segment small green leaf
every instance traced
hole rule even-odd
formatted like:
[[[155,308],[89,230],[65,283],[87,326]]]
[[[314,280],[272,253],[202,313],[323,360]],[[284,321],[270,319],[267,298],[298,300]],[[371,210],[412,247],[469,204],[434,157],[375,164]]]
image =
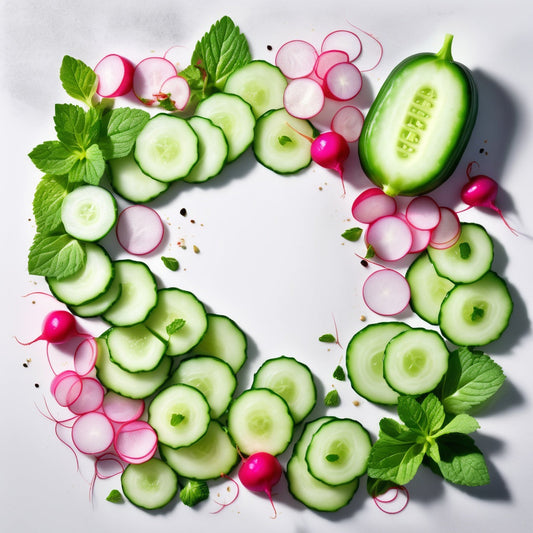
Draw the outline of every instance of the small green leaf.
[[[321,342],[330,343],[334,343],[336,342],[336,338],[334,335],[330,334],[324,334],[319,337],[319,341]]]
[[[174,427],[180,424],[185,418],[185,417],[183,414],[173,413],[171,417],[170,424]]]
[[[91,108],[92,105],[92,99],[96,91],[97,83],[97,77],[93,70],[80,60],[74,58],[70,56],[66,55],[63,59],[60,70],[60,79],[63,87],[69,96],[81,101]]]
[[[179,330],[185,325],[186,321],[181,318],[177,318],[179,319],[176,319],[168,325],[167,325],[166,329],[167,333],[169,336],[175,333]]]
[[[340,381],[344,381],[346,378],[345,372],[343,368],[339,365],[335,368],[335,369],[333,373],[333,378],[336,379]]]
[[[37,168],[43,172],[48,174],[59,175],[67,174],[78,159],[75,153],[71,152],[65,144],[59,141],[46,141],[35,147],[30,153],[29,157]]]
[[[176,271],[179,269],[179,264],[178,260],[172,257],[170,257],[162,256],[161,259],[163,263],[169,270]]]
[[[456,433],[468,434],[473,432],[477,430],[480,426],[476,419],[469,415],[465,413],[461,413],[452,418],[441,430],[434,434],[435,438],[445,434]]]
[[[324,405],[328,407],[335,407],[339,405],[340,403],[340,397],[337,390],[335,389],[334,389],[327,393],[327,394],[324,399]]]
[[[85,183],[93,185],[98,185],[105,172],[105,162],[101,150],[97,144],[93,144],[88,148],[76,162],[69,173],[69,181],[73,183]]]
[[[484,314],[484,309],[476,306],[474,306],[471,314],[470,319],[474,322],[483,318]]]
[[[106,498],[106,500],[112,503],[122,503],[124,500],[122,495],[118,490],[114,489],[110,491],[110,492]]]
[[[279,137],[278,136],[278,141],[281,146],[285,146],[286,144],[291,143],[293,142],[291,138],[287,136],[283,135]]]
[[[45,175],[38,183],[35,192],[33,200],[33,212],[38,232],[42,234],[50,234],[57,231],[61,226],[61,208],[63,200],[68,193],[66,177],[62,176]]]
[[[345,230],[342,234],[342,237],[349,241],[354,242],[359,240],[362,234],[362,228],[356,227]]]
[[[372,258],[375,256],[375,252],[373,246],[368,244],[366,253],[364,258],[368,259]]]
[[[468,242],[463,242],[459,244],[460,257],[463,259],[467,259],[470,257],[471,253],[471,248]]]
[[[330,454],[326,455],[326,460],[329,462],[335,462],[339,460],[339,455],[337,454]]]

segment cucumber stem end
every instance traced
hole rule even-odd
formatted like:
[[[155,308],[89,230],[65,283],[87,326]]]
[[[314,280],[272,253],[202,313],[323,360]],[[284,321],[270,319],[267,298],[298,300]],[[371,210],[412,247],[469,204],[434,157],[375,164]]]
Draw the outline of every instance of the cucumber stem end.
[[[446,34],[445,37],[444,42],[441,48],[437,53],[436,56],[440,59],[444,61],[453,62],[453,59],[451,50],[453,38],[453,34]]]

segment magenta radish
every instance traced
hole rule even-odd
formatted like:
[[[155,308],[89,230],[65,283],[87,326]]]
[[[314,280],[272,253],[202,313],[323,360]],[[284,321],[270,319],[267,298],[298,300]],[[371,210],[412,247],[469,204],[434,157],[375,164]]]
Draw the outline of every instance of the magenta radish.
[[[80,397],[83,387],[82,378],[75,372],[71,370],[66,370],[56,375],[51,382],[50,389],[52,395],[58,404],[64,407],[67,407],[71,405]]]
[[[109,54],[100,60],[93,70],[98,78],[98,83],[96,93],[103,98],[113,98],[125,95],[131,91],[133,82],[134,66],[128,59],[117,54]]]
[[[348,56],[348,61],[353,61],[358,58],[362,51],[362,44],[360,38],[353,32],[346,30],[336,30],[327,35],[324,39],[321,46],[321,52],[329,51],[333,50],[345,52]]]
[[[407,206],[405,212],[406,219],[410,225],[417,229],[424,230],[432,230],[440,223],[441,213],[439,206],[431,197],[425,196],[420,196],[412,199]]]
[[[162,84],[159,92],[156,96],[157,100],[161,103],[166,101],[170,111],[180,110],[181,111],[186,107],[190,97],[190,87],[186,79],[179,75],[175,75],[165,80]]]
[[[339,63],[348,62],[349,60],[349,55],[345,51],[339,50],[327,50],[320,53],[316,60],[314,72],[318,78],[323,80],[326,74],[331,67]]]
[[[365,190],[357,196],[352,205],[351,211],[354,219],[362,223],[370,224],[379,218],[386,216],[394,215],[397,211],[397,204],[394,198],[384,193],[383,190],[377,187],[372,187]]]
[[[364,117],[361,111],[357,107],[348,105],[340,108],[333,116],[330,126],[331,130],[343,136],[348,143],[356,142],[359,138],[361,133],[364,121]]]
[[[85,377],[81,379],[82,389],[77,399],[68,406],[72,413],[80,415],[98,410],[102,405],[105,392],[103,386],[97,379],[90,377]]]
[[[357,67],[352,63],[346,62],[344,63],[339,63],[331,67],[327,72],[324,78],[324,88],[326,96],[341,101],[348,101],[355,97],[361,90],[363,81],[361,73]]]
[[[122,460],[132,464],[138,464],[149,460],[155,453],[157,449],[158,443],[157,435],[155,431],[147,422],[139,420],[135,420],[122,425],[116,432],[114,440],[114,446],[117,453]]]
[[[104,414],[113,422],[120,423],[124,423],[133,421],[139,418],[144,413],[145,404],[142,399],[133,399],[124,397],[112,391],[108,391],[104,397],[102,406]]]
[[[142,205],[133,205],[124,209],[119,215],[116,226],[116,234],[119,244],[129,253],[135,255],[145,255],[154,251],[160,244],[164,236],[164,225],[158,213],[152,208]]]
[[[132,88],[135,95],[143,104],[150,106],[156,105],[158,102],[157,95],[160,94],[162,84],[170,78],[177,75],[177,71],[174,65],[169,61],[163,57],[150,57],[144,59],[136,65],[133,76],[132,84]]]
[[[402,218],[395,215],[388,215],[377,219],[370,224],[366,232],[366,241],[368,245],[372,247],[376,255],[381,259],[387,261],[395,261],[404,257],[410,252],[413,240],[411,231],[408,225]]]
[[[275,58],[275,64],[286,77],[290,79],[302,78],[308,76],[313,72],[318,53],[314,46],[307,41],[299,40],[293,40],[287,42],[280,47]]]
[[[320,84],[311,78],[299,78],[290,81],[285,88],[283,99],[284,106],[288,113],[296,118],[305,119],[309,119],[317,115],[323,108],[325,99],[323,90]]]
[[[432,231],[431,237],[429,245],[435,248],[444,249],[452,246],[460,238],[461,227],[459,219],[456,213],[450,208],[441,206],[439,209],[441,215],[439,223]]]
[[[399,314],[408,306],[410,299],[410,289],[409,284],[402,274],[394,270],[386,268],[383,268],[374,272],[368,276],[363,285],[363,298],[365,303],[369,309],[378,314],[384,316],[391,316]]]
[[[94,369],[97,357],[97,347],[95,339],[92,337],[88,337],[81,342],[76,348],[73,359],[74,368],[78,375],[82,377],[86,376]]]
[[[72,426],[72,440],[77,449],[82,453],[90,455],[94,455],[102,453],[108,449],[113,444],[114,434],[114,429],[112,424],[104,414],[97,412],[91,412],[79,416]]]

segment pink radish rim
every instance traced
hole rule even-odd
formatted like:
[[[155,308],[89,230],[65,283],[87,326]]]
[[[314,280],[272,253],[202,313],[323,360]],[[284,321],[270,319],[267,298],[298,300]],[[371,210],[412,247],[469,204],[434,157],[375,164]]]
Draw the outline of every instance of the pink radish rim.
[[[458,215],[450,208],[441,206],[440,209],[441,217],[438,225],[433,229],[429,245],[436,248],[446,248],[452,246],[459,238],[461,231],[461,226]]]
[[[317,115],[324,107],[325,98],[323,90],[319,83],[312,79],[308,78],[300,78],[289,81],[285,89],[283,99],[285,110],[293,117],[303,119],[309,119]]]
[[[371,245],[376,255],[381,259],[387,261],[396,261],[406,256],[409,252],[412,246],[413,238],[411,231],[407,223],[400,217],[396,215],[388,215],[380,218],[371,223],[367,229],[366,236],[367,243]]]
[[[102,453],[106,450],[113,444],[114,434],[114,430],[112,424],[104,414],[97,412],[91,412],[79,416],[72,426],[72,439],[77,449],[82,453],[92,455]]]
[[[275,61],[276,65],[287,78],[291,79],[302,78],[308,76],[313,72],[318,53],[312,44],[306,41],[300,40],[291,40],[282,45],[276,54]]]
[[[190,86],[186,79],[179,75],[175,75],[170,77],[163,81],[160,88],[160,94],[157,96],[158,100],[163,100],[168,96],[177,110],[184,110],[188,103],[190,96]],[[168,90],[167,84],[176,84],[177,81],[180,86],[178,86],[179,91],[177,95],[172,92],[172,87]]]
[[[327,72],[324,79],[325,87],[327,96],[340,101],[346,101],[350,100],[359,94],[363,82],[361,72],[353,63],[346,62],[344,63],[339,63],[331,67]]]
[[[133,75],[132,88],[135,95],[143,104],[151,106],[157,104],[157,95],[160,91],[161,86],[164,81],[169,78],[177,75],[177,70],[173,64],[165,58],[155,56],[144,59],[136,65]]]
[[[331,49],[331,50],[322,51],[318,56],[315,65],[314,71],[316,75],[319,79],[323,80],[327,72],[330,68],[336,64],[350,61],[349,60],[349,56],[345,51],[339,50],[335,50]]]
[[[364,122],[364,117],[360,109],[355,106],[351,106],[347,105],[340,108],[334,115],[330,123],[331,130],[342,135],[348,143],[356,142],[360,136]]]
[[[157,435],[154,429],[145,421],[136,420],[122,425],[116,432],[114,440],[114,446],[117,453],[121,459],[133,464],[138,464],[144,462],[153,456],[157,448],[158,442]],[[140,446],[141,450],[137,450]],[[135,453],[141,451],[142,453]]]
[[[74,402],[69,405],[69,408],[72,413],[80,415],[98,410],[102,405],[105,393],[104,388],[101,383],[97,379],[90,377],[82,378],[82,389],[80,395]]]
[[[104,413],[112,422],[121,423],[125,423],[133,421],[139,418],[143,414],[145,406],[144,400],[140,399],[133,399],[124,397],[112,391],[108,391],[103,400],[102,408]]]
[[[131,91],[132,87],[133,75],[135,67],[129,60],[117,54],[108,54],[98,62],[94,69],[94,71],[98,78],[98,83],[96,93],[103,98],[112,98],[124,95]],[[118,68],[122,67],[122,71],[119,75]],[[113,77],[115,83],[109,83]]]
[[[415,228],[421,230],[433,230],[439,224],[441,217],[440,207],[435,200],[428,196],[419,196],[412,199],[406,207],[405,215],[409,224]]]
[[[51,383],[51,393],[59,405],[63,407],[67,407],[71,405],[80,397],[83,388],[82,379],[77,373],[71,370],[66,370],[55,376]]]

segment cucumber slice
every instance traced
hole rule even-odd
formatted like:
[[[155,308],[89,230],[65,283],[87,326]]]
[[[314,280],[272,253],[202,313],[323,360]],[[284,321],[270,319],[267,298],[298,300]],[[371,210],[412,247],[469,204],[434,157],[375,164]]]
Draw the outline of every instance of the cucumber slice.
[[[199,103],[194,114],[209,119],[216,125],[220,127],[224,133],[229,146],[227,161],[230,162],[238,158],[252,143],[254,136],[255,117],[249,104],[237,95],[224,93],[215,93]]]
[[[409,284],[411,296],[410,301],[410,305],[413,311],[424,320],[434,325],[438,325],[438,318],[442,302],[447,294],[455,285],[452,281],[439,275],[429,257],[428,253],[425,251],[418,256],[408,268],[406,274],[406,278]]]
[[[209,406],[203,394],[191,386],[183,384],[176,384],[165,388],[154,397],[148,409],[148,421],[157,433],[159,442],[172,448],[179,448],[185,446],[189,446],[197,441],[207,432],[210,420]]]
[[[390,387],[383,375],[383,362],[385,349],[390,340],[401,332],[406,331],[411,327],[401,322],[383,322],[368,325],[353,336],[346,349],[346,361],[347,375],[354,390],[361,396],[375,403],[387,405],[397,405],[399,393]]]
[[[201,480],[217,479],[222,475],[228,475],[238,462],[240,458],[236,448],[231,441],[227,433],[218,421],[212,420],[205,435],[192,445],[175,449],[165,445],[160,445],[160,453],[165,462],[180,476],[188,479]]]
[[[86,263],[84,267],[74,274],[65,278],[59,280],[54,278],[47,277],[46,280],[52,293],[57,299],[66,304],[73,306],[85,304],[95,299],[105,293],[111,284],[115,275],[115,270],[114,265],[104,248],[97,244],[88,242],[85,246],[86,254]]]
[[[228,143],[222,129],[214,124],[211,120],[198,116],[194,116],[189,118],[189,123],[193,128],[198,137],[199,143],[199,155],[198,160],[184,180],[189,183],[199,183],[204,182],[218,175],[224,167],[227,160],[229,149]]]
[[[402,394],[418,395],[430,392],[439,384],[448,367],[449,351],[442,337],[435,331],[422,328],[412,328],[400,333],[391,339],[385,350],[383,369],[385,378],[391,387]]]
[[[149,460],[140,464],[129,464],[125,469],[121,476],[121,485],[124,494],[129,501],[138,507],[151,510],[162,508],[173,500],[178,491],[178,479],[176,473],[165,463],[160,459],[154,457]]]
[[[76,306],[69,306],[70,310],[79,317],[90,318],[99,316],[106,312],[118,299],[121,293],[122,288],[117,276],[115,275],[108,289],[101,295],[88,303]]]
[[[144,321],[157,302],[157,284],[154,275],[146,264],[142,262],[130,260],[119,260],[114,262],[116,276],[121,287],[121,294],[114,304],[102,315],[103,319],[112,325],[117,326],[128,326],[137,324]]]
[[[448,279],[454,283],[470,283],[479,279],[491,269],[494,253],[492,239],[481,225],[474,223],[461,223],[461,234],[458,241],[451,247],[444,249],[427,248],[428,255],[438,275]]]
[[[307,167],[311,162],[310,141],[297,132],[309,137],[314,137],[314,129],[308,121],[293,117],[282,107],[281,109],[268,111],[257,120],[253,145],[253,150],[256,158],[261,164],[279,174],[294,174]]]
[[[145,324],[164,340],[168,341],[167,355],[180,355],[189,351],[200,341],[207,329],[207,318],[204,306],[191,292],[171,287],[157,291],[157,304],[146,320]],[[169,336],[169,327],[171,331]]]
[[[280,396],[268,389],[257,389],[247,389],[230,404],[227,423],[230,435],[243,454],[248,455],[261,451],[276,455],[283,453],[288,446],[292,438],[294,427],[294,422],[286,402]]]
[[[295,424],[299,423],[309,414],[316,404],[317,395],[316,386],[311,372],[307,366],[293,358],[284,356],[265,361],[257,371],[254,376],[252,388],[266,388],[271,390],[283,398],[287,403]]]
[[[229,76],[224,87],[224,92],[238,95],[251,105],[255,117],[258,118],[267,111],[274,109],[278,109],[283,107],[283,95],[288,82],[277,66],[271,64],[263,60],[254,60],[238,69]]]
[[[84,241],[93,242],[102,239],[113,227],[117,219],[117,206],[116,201],[112,194],[102,187],[94,185],[83,185],[76,188],[66,195],[61,205],[61,220],[66,232],[74,238]]]
[[[439,325],[444,336],[452,342],[460,346],[482,346],[499,338],[508,325],[513,308],[513,302],[507,286],[506,282],[493,271],[489,271],[480,279],[470,284],[459,284],[448,293],[441,306],[439,317]]]
[[[205,397],[210,407],[210,415],[212,419],[217,419],[226,411],[236,389],[237,381],[235,374],[229,365],[221,359],[210,356],[195,356],[181,361],[169,380],[170,384],[184,383],[198,389]]]
[[[359,422],[349,419],[336,419],[326,422],[316,431],[306,451],[305,458],[309,472],[312,476],[326,484],[336,486],[351,482],[365,473],[372,444],[369,433]]]
[[[134,157],[142,171],[151,177],[162,182],[167,183],[183,178],[188,174],[198,159],[198,138],[193,129],[184,118],[166,114],[158,114],[150,119],[139,134],[136,140],[134,150]]]

